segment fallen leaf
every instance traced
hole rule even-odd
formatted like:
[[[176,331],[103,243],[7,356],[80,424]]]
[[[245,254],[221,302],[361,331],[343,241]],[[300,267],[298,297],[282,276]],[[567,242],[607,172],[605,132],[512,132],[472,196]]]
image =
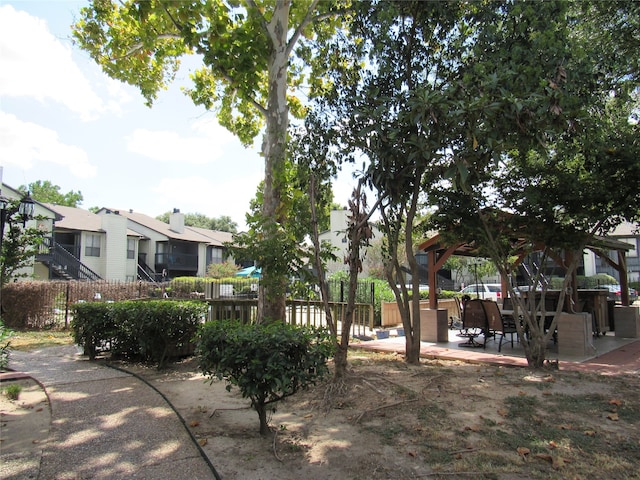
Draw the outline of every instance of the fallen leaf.
[[[199,422],[197,421],[193,421],[188,425],[191,427],[195,427],[199,426]]]
[[[621,406],[623,402],[619,399],[610,399],[609,402],[610,406],[611,405]]]
[[[543,381],[546,382],[551,383],[556,382],[556,379],[552,376],[554,375],[549,375],[545,377],[544,377]]]
[[[573,426],[570,424],[563,424],[558,426],[558,428],[562,430],[573,430]]]
[[[416,452],[412,451],[410,451],[409,450],[408,455],[412,457],[416,457],[417,456]]]
[[[482,430],[481,426],[479,425],[473,425],[471,426],[467,426],[466,425],[465,430],[469,431],[478,432]]]
[[[587,436],[594,437],[596,434],[596,432],[592,430],[588,430],[583,433]]]
[[[534,458],[543,460],[553,464],[553,462],[554,460],[552,455],[548,454],[539,453],[534,455]]]
[[[619,415],[616,413],[611,413],[607,415],[608,420],[617,421],[619,420]]]
[[[548,442],[548,446],[553,449],[558,448],[558,444],[554,441],[553,440]]]
[[[526,447],[518,447],[517,449],[517,453],[523,457],[529,454],[530,454],[530,449]]]
[[[542,395],[547,396],[554,394],[551,391],[547,390],[546,390],[542,392]]]
[[[207,445],[208,441],[207,438],[203,438],[201,439],[200,439],[198,443],[199,443],[200,446],[204,446]]]
[[[509,416],[508,415],[508,411],[505,409],[498,409],[497,412],[500,416],[505,417]]]

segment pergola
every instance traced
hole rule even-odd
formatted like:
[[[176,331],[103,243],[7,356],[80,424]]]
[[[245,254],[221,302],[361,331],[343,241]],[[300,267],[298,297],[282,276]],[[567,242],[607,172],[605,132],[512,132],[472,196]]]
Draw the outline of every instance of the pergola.
[[[461,242],[453,244],[447,243],[439,232],[419,245],[418,250],[427,253],[427,263],[429,292],[435,292],[437,287],[436,278],[437,271],[441,269],[448,258],[454,255],[472,257],[482,257],[477,244],[473,242]],[[629,295],[626,258],[626,253],[633,248],[630,244],[606,237],[591,235],[585,247],[592,251],[619,272],[621,289],[621,300],[623,305],[629,306]],[[544,250],[545,246],[543,242],[520,235],[513,235],[517,250],[517,244],[530,246],[526,249],[522,247],[517,263],[521,263],[529,253]],[[559,266],[563,267],[571,261],[570,252],[566,252],[564,258],[556,255],[552,257]],[[437,295],[429,295],[429,309],[437,309]],[[506,293],[508,279],[502,278],[502,291]],[[609,250],[617,252],[617,260],[611,259],[608,254]],[[573,287],[572,292],[573,300],[577,302],[577,289]],[[575,271],[572,285],[576,284]],[[529,248],[533,244],[533,249]]]

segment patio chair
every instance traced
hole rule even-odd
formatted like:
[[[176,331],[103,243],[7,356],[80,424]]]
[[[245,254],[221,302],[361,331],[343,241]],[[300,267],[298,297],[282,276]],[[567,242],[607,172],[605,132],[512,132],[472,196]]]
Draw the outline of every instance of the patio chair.
[[[514,318],[511,316],[502,315],[499,307],[496,302],[488,300],[483,300],[482,305],[487,318],[489,334],[495,338],[500,334],[499,347],[498,351],[500,352],[501,350],[502,343],[506,335],[510,335],[510,342],[513,349],[513,335],[516,334],[516,340],[517,338],[517,329]]]
[[[469,339],[465,342],[460,344],[460,346],[469,347],[486,347],[486,339],[489,334],[489,329],[485,312],[482,304],[483,300],[479,299],[470,299],[464,303],[462,310],[462,327],[460,331],[457,335]],[[485,338],[483,343],[479,343],[476,338],[483,334]]]

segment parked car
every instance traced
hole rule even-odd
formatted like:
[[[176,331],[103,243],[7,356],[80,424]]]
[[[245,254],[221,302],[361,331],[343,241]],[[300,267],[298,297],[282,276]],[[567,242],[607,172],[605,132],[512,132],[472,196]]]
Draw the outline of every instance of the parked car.
[[[620,303],[621,299],[621,286],[613,284],[609,284],[605,285],[600,285],[599,288],[608,290],[608,300],[614,300]],[[629,300],[631,303],[635,302],[638,298],[638,293],[634,288],[629,288]]]
[[[471,296],[473,298],[478,297],[476,298],[487,299],[497,301],[502,299],[502,288],[501,284],[473,284],[467,286],[459,292],[462,294]]]

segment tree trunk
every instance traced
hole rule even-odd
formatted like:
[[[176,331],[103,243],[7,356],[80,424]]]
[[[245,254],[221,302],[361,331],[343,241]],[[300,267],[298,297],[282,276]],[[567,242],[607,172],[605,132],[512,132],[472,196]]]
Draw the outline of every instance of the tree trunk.
[[[262,403],[254,402],[254,406],[257,412],[259,417],[260,427],[260,433],[263,437],[269,435],[271,431],[268,424],[267,417],[267,410],[266,406]]]
[[[413,332],[409,332],[409,335],[405,329],[405,335],[406,337],[405,342],[406,358],[406,362],[410,364],[416,365],[420,363],[420,348],[421,346],[418,332],[418,339]]]
[[[544,342],[540,338],[535,340],[530,343],[529,349],[529,353],[527,356],[528,365],[532,368],[539,369],[543,367],[546,356],[546,346]]]
[[[347,356],[348,352],[348,343],[346,344],[342,341],[338,344],[334,359],[334,380],[338,380],[344,378],[348,364]]]
[[[420,360],[420,340],[421,335],[420,312],[419,271],[419,266],[414,253],[413,244],[413,223],[416,215],[418,200],[420,193],[420,182],[415,182],[410,205],[406,212],[405,243],[405,248],[406,258],[410,268],[412,279],[412,297],[410,308],[412,313],[408,319],[412,328],[409,332],[405,331],[405,335],[411,336],[407,340],[406,356],[405,361],[410,364],[419,364]],[[436,292],[430,292],[430,295],[436,295]]]
[[[287,37],[290,1],[277,1],[273,15],[267,27],[271,42],[271,53],[268,71],[269,79],[268,104],[266,118],[266,131],[263,139],[262,152],[265,159],[265,171],[262,212],[265,223],[264,234],[271,237],[266,239],[268,244],[277,244],[277,235],[282,229],[278,227],[285,222],[287,213],[282,207],[281,197],[286,154],[286,141],[288,125],[288,107],[286,95],[287,88],[288,66]],[[286,291],[286,274],[272,267],[279,262],[267,262],[263,265],[261,287],[259,291],[258,322],[286,321],[285,295]],[[272,255],[278,255],[279,251],[274,251]]]

